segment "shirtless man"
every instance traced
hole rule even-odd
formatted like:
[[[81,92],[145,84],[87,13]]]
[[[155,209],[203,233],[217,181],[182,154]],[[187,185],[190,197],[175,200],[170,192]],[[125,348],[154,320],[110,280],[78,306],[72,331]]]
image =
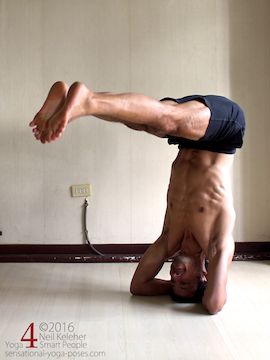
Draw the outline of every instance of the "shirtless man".
[[[130,292],[135,295],[158,295],[169,294],[181,301],[201,301],[210,314],[214,314],[221,310],[226,301],[226,289],[228,269],[233,257],[234,247],[233,232],[235,217],[230,181],[230,170],[232,166],[235,150],[242,146],[245,127],[244,114],[237,104],[223,97],[210,95],[206,96],[196,95],[179,99],[165,98],[159,101],[143,95],[133,93],[119,94],[91,92],[83,83],[75,83],[69,88],[64,82],[57,82],[52,87],[44,104],[31,123],[35,138],[43,143],[54,141],[62,135],[69,122],[81,116],[91,115],[104,120],[121,123],[135,130],[142,130],[162,138],[168,138],[169,144],[179,144],[180,151],[173,163],[167,197],[167,208],[162,232],[159,238],[150,246],[141,259],[131,281]],[[173,257],[170,274],[172,280],[165,280],[156,278],[165,261]],[[209,265],[205,268],[206,258]]]

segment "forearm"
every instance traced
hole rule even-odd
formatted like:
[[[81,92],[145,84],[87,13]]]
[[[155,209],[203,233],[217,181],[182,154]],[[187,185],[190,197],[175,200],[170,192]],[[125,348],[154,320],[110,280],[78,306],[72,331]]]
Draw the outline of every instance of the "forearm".
[[[131,287],[131,293],[134,295],[155,296],[160,295],[167,295],[169,294],[172,287],[171,282],[170,280],[165,280],[155,278],[147,282],[139,284],[138,286],[134,285],[136,286]]]
[[[215,314],[221,310],[225,304],[227,299],[226,283],[227,279],[224,282],[224,283],[208,280],[207,288],[206,289],[202,300],[202,304],[205,308],[210,314]]]
[[[208,281],[207,285],[202,302],[205,308],[212,314],[219,312],[223,307],[226,302],[227,298],[227,293],[226,289],[228,274],[228,268],[231,261],[231,256],[225,253],[219,253],[218,251],[209,263],[208,276]]]

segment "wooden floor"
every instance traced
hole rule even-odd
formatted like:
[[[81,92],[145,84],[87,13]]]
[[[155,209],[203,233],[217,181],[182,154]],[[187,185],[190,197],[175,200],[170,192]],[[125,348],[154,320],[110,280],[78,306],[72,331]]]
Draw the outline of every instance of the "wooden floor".
[[[168,297],[134,297],[129,294],[129,282],[137,264],[93,264],[0,263],[0,359],[16,359],[19,355],[14,351],[28,351],[24,359],[89,359],[97,358],[117,360],[126,359],[131,360],[156,359],[205,360],[241,359],[270,360],[270,261],[253,262],[232,262],[228,290],[228,301],[222,312],[213,316],[207,315],[200,305],[178,304],[172,303]],[[32,338],[38,339],[32,343],[38,347],[27,349],[31,341],[20,341],[31,322],[33,331]],[[162,277],[167,278],[170,264],[166,263],[161,271]],[[30,327],[24,338],[31,338]],[[35,351],[37,355],[33,356],[29,353]],[[67,341],[66,334],[70,336]]]

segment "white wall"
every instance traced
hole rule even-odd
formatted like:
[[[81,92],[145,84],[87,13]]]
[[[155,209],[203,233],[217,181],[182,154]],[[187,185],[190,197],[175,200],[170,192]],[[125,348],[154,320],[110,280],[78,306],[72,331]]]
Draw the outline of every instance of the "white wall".
[[[234,174],[236,202],[239,218],[236,229],[236,241],[266,240],[270,232],[267,217],[269,207],[267,181],[269,170],[265,164],[269,151],[266,134],[270,127],[265,116],[269,110],[269,101],[263,108],[251,101],[254,95],[269,93],[269,68],[264,57],[270,52],[257,44],[258,38],[263,45],[267,40],[265,29],[269,5],[267,1],[258,1],[259,7],[250,1],[208,0],[77,0],[0,0],[0,217],[1,243],[82,243],[81,214],[83,199],[70,198],[69,185],[91,182],[93,189],[89,210],[89,231],[94,243],[137,243],[154,241],[161,232],[166,204],[166,195],[171,163],[177,153],[177,147],[167,145],[166,141],[146,134],[134,132],[121,125],[108,123],[89,117],[72,123],[61,140],[50,145],[42,145],[34,140],[27,125],[43,102],[52,83],[58,80],[64,80],[69,83],[80,79],[95,91],[138,91],[157,98],[168,96],[179,97],[193,93],[230,95],[247,110],[250,131],[243,151],[238,152]],[[248,54],[250,36],[256,49],[256,61],[242,55],[243,47]],[[256,84],[256,89],[251,89],[242,69],[252,70],[254,64],[257,76],[248,81]],[[262,179],[260,196],[252,189]],[[243,17],[240,10],[243,6],[247,8]],[[236,81],[240,70],[242,76],[241,81]],[[256,199],[256,208],[251,206]],[[253,10],[257,13],[253,20]],[[252,129],[257,131],[255,138]]]
[[[230,64],[231,96],[241,103],[245,110],[247,121],[244,149],[239,153],[235,167],[235,200],[238,217],[236,232],[236,238],[242,241],[270,241],[270,191],[269,187],[270,169],[269,163],[270,155],[270,144],[269,140],[270,130],[270,103],[269,99],[270,91],[270,52],[268,36],[270,32],[270,2],[266,0],[252,1],[241,0],[235,1],[231,0],[229,4],[230,22]]]

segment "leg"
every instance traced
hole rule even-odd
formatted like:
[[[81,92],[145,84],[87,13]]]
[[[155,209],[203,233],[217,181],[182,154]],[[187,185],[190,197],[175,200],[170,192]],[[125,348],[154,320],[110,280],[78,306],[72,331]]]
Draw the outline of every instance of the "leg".
[[[162,103],[149,97],[139,94],[130,93],[124,94],[100,93],[96,93],[89,91],[86,86],[80,83],[74,83],[69,89],[64,106],[59,110],[55,111],[44,127],[40,127],[35,118],[29,125],[37,127],[33,130],[37,139],[43,142],[54,140],[58,138],[62,134],[69,122],[79,117],[90,115],[112,122],[120,122],[134,129],[147,131],[158,136],[163,136],[167,133],[165,114],[167,107]],[[47,99],[42,109],[48,105]],[[50,92],[48,98],[50,98]]]
[[[109,121],[120,122],[135,130],[143,130],[159,137],[164,137],[168,135],[179,137],[183,137],[192,140],[198,140],[204,136],[210,120],[211,113],[208,107],[199,101],[191,101],[181,104],[169,101],[163,101],[161,102],[141,94],[129,93],[125,94],[93,93],[92,98],[92,103],[90,106],[91,115]]]
[[[42,134],[36,134],[42,142],[51,141],[59,138],[65,129],[68,123],[77,118],[83,116],[92,115],[101,119],[113,122],[120,122],[136,130],[143,130],[160,137],[163,137],[167,135],[180,136],[192,139],[199,139],[205,133],[210,117],[202,107],[207,108],[202,104],[196,101],[190,102],[189,107],[184,104],[172,104],[158,101],[144,95],[131,93],[122,94],[100,93],[96,93],[89,91],[86,86],[80,83],[74,83],[69,89],[64,106],[47,121],[45,129],[42,129]],[[35,126],[32,121],[31,126]]]

